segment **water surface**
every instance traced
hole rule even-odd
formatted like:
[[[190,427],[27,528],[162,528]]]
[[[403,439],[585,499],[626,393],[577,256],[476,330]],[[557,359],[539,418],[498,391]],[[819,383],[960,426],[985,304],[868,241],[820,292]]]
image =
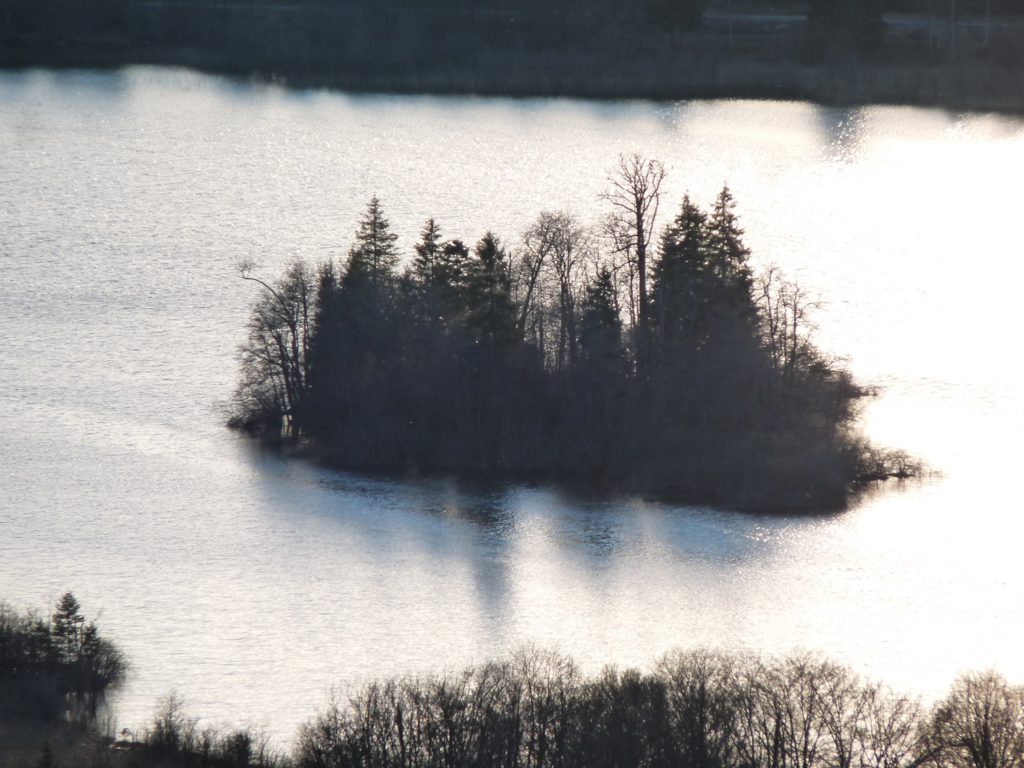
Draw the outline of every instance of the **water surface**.
[[[0,556],[0,595],[20,608],[49,605],[68,588],[133,659],[132,680],[116,701],[120,726],[140,726],[161,696],[176,688],[203,722],[265,725],[282,741],[325,700],[329,689],[387,674],[446,670],[483,660],[529,642],[561,647],[593,670],[608,662],[646,666],[671,647],[700,645],[770,653],[813,649],[927,699],[939,695],[962,669],[993,667],[1024,682],[1024,577],[1017,481],[1024,402],[1017,371],[1021,260],[1018,186],[1024,174],[1024,120],[889,106],[846,110],[783,102],[593,103],[583,101],[361,96],[250,85],[172,70],[131,69],[118,73],[0,73]],[[672,214],[685,190],[707,205],[725,181],[732,187],[757,265],[775,262],[823,301],[817,316],[822,344],[883,393],[865,406],[865,429],[873,439],[917,453],[943,472],[941,479],[869,496],[847,514],[783,519],[617,499],[578,499],[545,487],[463,488],[443,480],[404,482],[337,473],[264,454],[221,427],[252,287],[236,278],[234,264],[253,256],[270,275],[297,254],[316,260],[343,256],[367,198],[378,193],[407,251],[427,215],[437,217],[447,235],[473,241],[491,227],[511,245],[541,209],[569,209],[589,221],[602,215],[599,194],[618,153],[636,151],[662,159],[670,172],[664,213]]]

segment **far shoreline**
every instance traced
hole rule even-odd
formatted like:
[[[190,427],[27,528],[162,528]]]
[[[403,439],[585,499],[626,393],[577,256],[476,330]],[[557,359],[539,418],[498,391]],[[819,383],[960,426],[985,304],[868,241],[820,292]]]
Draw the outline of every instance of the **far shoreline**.
[[[1024,115],[1024,74],[985,64],[966,69],[945,65],[903,67],[880,65],[861,68],[853,78],[820,66],[763,66],[752,72],[747,61],[714,66],[715,76],[681,78],[656,84],[631,78],[541,79],[511,76],[507,73],[467,73],[460,75],[423,73],[373,76],[244,68],[197,52],[176,52],[170,55],[125,55],[116,51],[96,51],[71,48],[60,51],[35,51],[10,48],[0,53],[0,71],[9,73],[36,70],[114,72],[135,67],[183,69],[205,75],[299,90],[325,90],[337,93],[376,95],[537,99],[568,99],[611,102],[624,101],[662,102],[735,100],[804,102],[824,107],[853,108],[876,106],[931,108],[954,112],[987,113],[1018,117]],[[986,83],[984,91],[976,86]]]

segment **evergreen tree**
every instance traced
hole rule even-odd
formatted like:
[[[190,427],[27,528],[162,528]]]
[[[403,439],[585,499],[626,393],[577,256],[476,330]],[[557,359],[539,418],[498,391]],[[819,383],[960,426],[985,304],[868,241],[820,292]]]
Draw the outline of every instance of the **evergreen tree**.
[[[67,592],[60,598],[53,616],[53,627],[52,632],[64,661],[69,663],[77,660],[80,654],[81,648],[82,631],[85,620],[81,613],[79,603],[72,593]]]
[[[570,408],[572,431],[581,437],[576,444],[565,449],[572,464],[606,480],[622,470],[621,453],[628,409],[623,406],[624,400],[628,398],[630,375],[623,344],[623,326],[612,274],[608,268],[601,268],[585,289],[579,305],[579,352],[572,370],[573,396]]]
[[[683,200],[680,211],[662,236],[659,258],[652,271],[652,325],[661,344],[695,343],[702,319],[707,313],[707,295],[712,277],[709,273],[709,235],[706,214],[686,195]]]
[[[602,268],[592,283],[587,286],[581,305],[580,332],[580,346],[582,358],[587,361],[595,361],[622,356],[622,322],[617,305],[616,293],[611,272],[606,268]]]
[[[435,294],[439,303],[441,314],[449,327],[461,320],[468,307],[468,289],[472,268],[469,248],[460,239],[453,239],[444,243],[441,247],[436,260],[433,273]]]
[[[487,232],[477,245],[468,284],[468,298],[469,310],[466,321],[469,328],[474,331],[478,339],[491,345],[498,346],[512,342],[518,336],[515,312],[510,293],[511,282],[506,262],[507,257],[498,240],[491,232]]]
[[[365,274],[375,284],[379,285],[393,279],[399,258],[398,251],[396,247],[397,235],[390,231],[390,223],[384,216],[379,199],[375,195],[370,201],[356,234],[356,242],[350,252],[347,272],[351,275]]]
[[[319,267],[317,279],[316,306],[310,343],[310,393],[302,419],[304,424],[308,423],[314,432],[323,433],[325,425],[324,414],[333,414],[332,396],[343,369],[342,352],[343,335],[340,284],[333,263],[327,262]]]
[[[441,251],[441,230],[433,218],[429,218],[421,232],[421,240],[414,246],[415,254],[412,269],[413,278],[422,286],[434,285],[435,280],[435,272]]]
[[[743,231],[739,226],[735,211],[736,203],[727,185],[719,193],[707,223],[707,234],[708,264],[713,281],[712,299],[718,307],[730,309],[742,316],[751,317],[755,311],[752,295],[753,285],[753,275],[748,263],[750,252],[742,241]]]

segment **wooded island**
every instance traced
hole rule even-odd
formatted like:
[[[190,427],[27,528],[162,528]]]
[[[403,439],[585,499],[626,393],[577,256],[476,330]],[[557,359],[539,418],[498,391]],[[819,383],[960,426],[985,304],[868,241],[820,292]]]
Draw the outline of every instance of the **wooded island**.
[[[664,167],[658,162],[636,156],[620,158],[604,196],[609,214],[595,232],[566,212],[542,212],[515,248],[488,232],[473,246],[446,237],[436,220],[427,221],[406,267],[379,200],[372,199],[344,264],[294,262],[277,281],[267,282],[243,264],[242,277],[261,284],[242,351],[242,370],[230,424],[251,433],[296,445],[330,465],[358,469],[552,479],[726,506],[794,510],[842,507],[853,480],[910,474],[910,463],[869,449],[855,432],[856,403],[864,393],[842,366],[816,349],[809,334],[812,301],[772,267],[755,275],[727,186],[707,212],[687,197],[656,239]]]

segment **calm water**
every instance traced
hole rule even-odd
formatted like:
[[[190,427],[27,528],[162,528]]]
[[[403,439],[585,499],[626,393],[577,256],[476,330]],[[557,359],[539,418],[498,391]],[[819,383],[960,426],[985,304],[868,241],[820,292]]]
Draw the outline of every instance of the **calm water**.
[[[1024,575],[1019,487],[1024,398],[1018,374],[1022,260],[1019,190],[1024,173],[1024,120],[906,108],[830,109],[799,103],[712,102],[670,104],[373,97],[282,90],[178,72],[139,69],[116,73],[0,73],[0,596],[19,607],[47,606],[69,588],[131,656],[134,673],[117,702],[120,727],[140,725],[162,695],[177,689],[205,723],[261,723],[282,741],[325,700],[329,689],[385,674],[444,670],[498,655],[529,641],[560,647],[592,670],[607,662],[645,666],[672,647],[700,645],[778,653],[798,648],[820,651],[903,689],[934,698],[962,669],[994,667],[1024,682]],[[603,212],[598,198],[617,153],[638,151],[662,159],[670,170],[667,215],[686,191],[706,204],[729,181],[758,264],[775,261],[824,301],[818,316],[822,343],[883,392],[865,410],[866,431],[877,440],[914,451],[943,472],[942,479],[871,496],[845,515],[781,519],[617,500],[579,500],[531,486],[479,492],[441,481],[398,483],[330,472],[261,454],[220,426],[251,291],[232,271],[241,257],[256,257],[270,274],[297,254],[319,259],[342,255],[367,198],[379,193],[407,249],[426,216],[436,216],[448,235],[474,240],[491,227],[512,244],[541,209],[567,208],[590,220]]]

